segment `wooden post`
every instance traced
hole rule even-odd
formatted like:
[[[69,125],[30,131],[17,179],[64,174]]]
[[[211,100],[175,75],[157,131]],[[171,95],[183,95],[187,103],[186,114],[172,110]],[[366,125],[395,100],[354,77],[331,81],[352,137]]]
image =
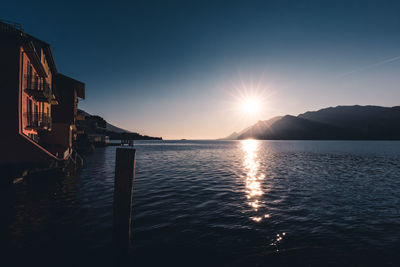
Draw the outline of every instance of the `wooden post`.
[[[120,252],[126,252],[129,250],[131,243],[131,228],[132,206],[132,198],[135,167],[135,160],[136,150],[131,148],[117,148],[116,151],[115,170],[114,193],[114,212],[113,216],[114,222],[114,244]]]

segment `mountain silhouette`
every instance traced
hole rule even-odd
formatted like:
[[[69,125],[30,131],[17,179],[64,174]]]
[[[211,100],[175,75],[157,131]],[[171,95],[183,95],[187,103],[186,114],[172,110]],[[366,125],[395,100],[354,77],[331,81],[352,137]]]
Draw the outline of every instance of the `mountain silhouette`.
[[[270,127],[273,123],[282,118],[283,117],[278,116],[264,121],[258,121],[255,125],[248,127],[241,131],[239,133],[235,132],[228,136],[224,138],[219,139],[221,140],[235,140],[244,135],[249,136],[259,136]],[[246,139],[242,137],[241,139]]]
[[[254,125],[245,129],[235,136],[231,134],[232,139],[247,139],[251,138],[255,139],[276,140],[400,140],[400,106],[391,107],[369,106],[357,106],[343,106],[331,107],[315,111],[306,112],[297,116],[286,115],[286,116],[273,118],[267,121],[259,121]]]

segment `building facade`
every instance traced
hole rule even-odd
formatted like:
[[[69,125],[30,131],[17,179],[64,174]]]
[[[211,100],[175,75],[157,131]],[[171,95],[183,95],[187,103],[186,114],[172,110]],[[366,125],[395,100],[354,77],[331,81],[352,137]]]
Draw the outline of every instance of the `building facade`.
[[[59,86],[59,91],[56,91],[56,81],[59,76],[50,47],[50,45],[24,32],[21,27],[0,21],[0,89],[4,96],[1,108],[3,114],[6,118],[3,122],[0,141],[3,151],[0,155],[0,165],[39,165],[44,166],[67,160],[72,150],[72,142],[67,143],[56,138],[57,135],[71,136],[72,132],[62,130],[54,117],[59,117],[63,114],[72,118],[77,116],[73,108],[66,108],[64,94],[64,90],[73,95],[73,100],[76,106],[78,96],[84,97],[84,83],[79,83],[79,95],[75,91],[74,86]],[[74,120],[70,120],[68,126],[73,128]],[[55,109],[56,105],[61,108]]]
[[[72,153],[77,137],[77,128],[76,126],[78,114],[77,108],[79,99],[85,99],[85,84],[81,82],[62,74],[58,73],[54,77],[54,85],[57,97],[57,104],[51,106],[52,122],[52,130],[42,135],[42,142],[46,143],[50,150],[54,151],[55,154],[63,153],[68,150],[68,153]]]

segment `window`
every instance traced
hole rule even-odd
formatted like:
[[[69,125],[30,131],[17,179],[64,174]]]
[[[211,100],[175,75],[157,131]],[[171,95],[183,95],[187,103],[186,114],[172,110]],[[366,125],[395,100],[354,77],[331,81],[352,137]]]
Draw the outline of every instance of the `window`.
[[[28,99],[28,112],[31,113],[32,113],[32,100],[30,99]]]
[[[34,107],[34,120],[36,124],[39,120],[38,107],[39,106],[35,104]]]
[[[27,97],[26,101],[27,103],[27,110],[26,110],[28,125],[31,122],[32,118],[32,100],[31,100]]]
[[[34,78],[34,84],[33,89],[39,89],[38,82],[38,78],[36,75]]]
[[[27,79],[26,77],[27,81],[26,82],[28,83],[26,84],[28,89],[31,89],[32,77],[32,67],[29,61],[27,63]]]

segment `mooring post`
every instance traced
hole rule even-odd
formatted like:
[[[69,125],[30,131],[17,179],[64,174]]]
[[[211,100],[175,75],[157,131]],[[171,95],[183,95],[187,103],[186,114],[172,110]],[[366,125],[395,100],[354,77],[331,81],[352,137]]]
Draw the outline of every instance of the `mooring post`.
[[[132,199],[135,168],[135,161],[136,149],[128,148],[117,148],[116,151],[115,170],[114,193],[114,212],[113,216],[114,232],[114,244],[120,252],[126,252],[129,250],[131,243],[131,228],[132,206]]]

